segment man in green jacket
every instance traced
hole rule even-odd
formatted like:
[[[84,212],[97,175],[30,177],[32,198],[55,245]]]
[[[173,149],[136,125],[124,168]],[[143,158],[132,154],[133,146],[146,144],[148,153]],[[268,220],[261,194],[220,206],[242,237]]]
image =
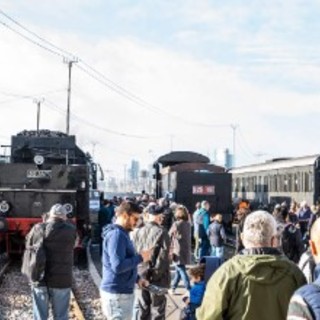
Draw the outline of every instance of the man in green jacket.
[[[276,249],[277,245],[276,231],[276,222],[272,215],[265,211],[257,211],[247,216],[242,234],[242,238],[245,249],[237,255],[222,265],[213,275],[208,282],[204,298],[202,304],[197,311],[197,319],[204,320],[282,320],[286,319],[287,311],[289,302],[292,295],[295,290],[305,284],[305,277],[295,264],[290,261]]]

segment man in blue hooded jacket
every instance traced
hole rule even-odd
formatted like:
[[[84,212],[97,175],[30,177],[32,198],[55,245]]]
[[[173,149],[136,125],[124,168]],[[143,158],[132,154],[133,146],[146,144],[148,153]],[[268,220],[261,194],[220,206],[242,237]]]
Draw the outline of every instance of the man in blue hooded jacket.
[[[146,281],[142,279],[138,281],[137,272],[137,266],[141,261],[146,262],[150,260],[152,250],[146,250],[136,253],[128,234],[136,225],[140,215],[141,211],[137,204],[130,202],[124,202],[117,208],[117,218],[115,224],[108,225],[103,232],[103,243],[102,262],[103,266],[102,279],[100,290],[101,299],[103,312],[108,320],[116,319],[127,320],[131,319],[133,310],[134,296],[134,288],[136,281],[141,286],[147,285]]]

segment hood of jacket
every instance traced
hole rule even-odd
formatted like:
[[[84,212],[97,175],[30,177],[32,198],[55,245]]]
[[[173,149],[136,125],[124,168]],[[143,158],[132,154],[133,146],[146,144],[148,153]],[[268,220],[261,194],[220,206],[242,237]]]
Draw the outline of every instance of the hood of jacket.
[[[124,232],[128,234],[128,232],[121,226],[117,224],[109,224],[105,226],[102,231],[102,237],[105,238],[106,238],[111,231],[118,230],[122,232]]]
[[[240,273],[244,276],[249,280],[255,282],[266,285],[271,285],[276,283],[280,281],[290,273],[291,273],[292,267],[286,257],[282,255],[256,254],[254,255],[239,255],[232,258],[238,261],[234,265],[235,271]]]

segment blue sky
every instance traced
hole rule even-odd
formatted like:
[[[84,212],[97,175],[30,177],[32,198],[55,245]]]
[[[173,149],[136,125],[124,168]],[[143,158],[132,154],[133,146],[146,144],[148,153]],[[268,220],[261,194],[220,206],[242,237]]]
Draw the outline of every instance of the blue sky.
[[[147,107],[134,104],[87,77],[75,67],[73,77],[73,111],[77,116],[92,120],[96,125],[131,134],[155,137],[144,141],[125,139],[87,126],[83,123],[75,121],[72,128],[86,147],[96,143],[95,152],[107,166],[116,168],[134,157],[145,163],[150,160],[150,150],[157,155],[170,151],[170,136],[173,136],[173,149],[188,149],[211,154],[216,147],[232,147],[232,130],[228,127],[208,128],[194,124],[238,124],[240,129],[237,138],[237,163],[242,164],[259,160],[254,154],[265,152],[270,157],[303,155],[319,152],[316,120],[320,112],[320,77],[319,66],[320,2],[295,0],[289,1],[238,1],[234,0],[222,1],[197,0],[193,1],[172,0],[126,1],[81,0],[73,1],[45,1],[35,0],[26,2],[12,0],[3,2],[1,9],[27,27],[66,50],[73,52],[112,80],[150,103]],[[28,94],[33,94],[66,88],[66,70],[60,58],[54,57],[20,38],[4,27],[0,27],[0,58],[6,65],[0,84],[0,91]],[[8,121],[15,124],[2,129],[1,135],[11,134],[14,129],[19,130],[19,126],[32,126],[33,118],[24,117],[25,122],[15,123],[13,115],[6,111]],[[44,118],[44,125],[63,127],[63,114],[59,115],[51,109]],[[59,106],[65,105],[65,91],[49,97]],[[24,112],[21,101],[11,105],[13,110]],[[290,137],[284,147],[282,137]],[[0,21],[10,22],[1,15]],[[0,108],[11,109],[0,103]],[[0,94],[0,102],[6,98]]]

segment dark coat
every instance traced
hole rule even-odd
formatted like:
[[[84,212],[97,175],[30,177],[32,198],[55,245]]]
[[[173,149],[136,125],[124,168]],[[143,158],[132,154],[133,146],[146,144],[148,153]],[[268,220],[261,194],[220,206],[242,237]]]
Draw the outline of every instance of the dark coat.
[[[191,226],[189,222],[182,220],[174,222],[169,232],[169,234],[172,240],[172,248],[173,260],[176,264],[181,265],[191,264]]]
[[[72,284],[73,253],[76,236],[76,229],[74,225],[60,219],[47,222],[44,241],[44,246],[46,254],[46,264],[44,281],[38,284],[40,286],[44,285],[51,288],[71,288]],[[40,223],[34,226],[35,230],[35,234],[41,235],[42,233]]]

